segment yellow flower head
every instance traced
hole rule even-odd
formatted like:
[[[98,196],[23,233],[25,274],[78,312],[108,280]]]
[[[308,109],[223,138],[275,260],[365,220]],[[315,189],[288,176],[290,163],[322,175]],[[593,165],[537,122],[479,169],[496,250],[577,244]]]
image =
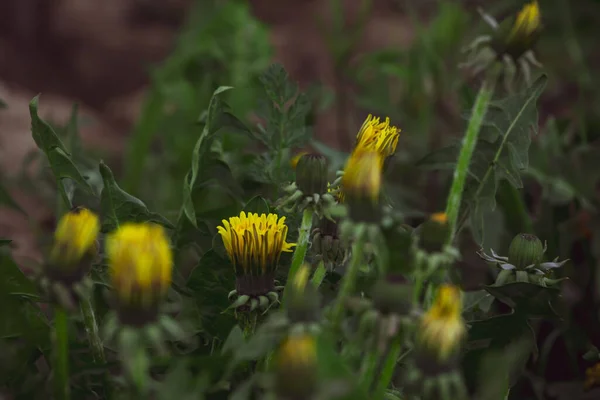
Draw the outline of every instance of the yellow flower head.
[[[447,214],[443,212],[438,212],[440,213],[436,213],[432,214],[430,218],[431,220],[440,224],[446,224],[448,220]]]
[[[54,234],[54,242],[50,256],[51,263],[61,268],[75,267],[81,259],[95,249],[95,242],[100,229],[100,224],[98,216],[86,208],[79,207],[65,214],[60,220]]]
[[[173,257],[168,238],[163,228],[159,225],[148,223],[127,223],[122,225],[114,232],[107,236],[106,243],[106,251],[111,271],[111,280],[120,302],[131,305],[132,303],[148,306],[155,304],[164,297],[171,284],[173,264]]]
[[[278,367],[283,368],[297,368],[313,366],[316,362],[317,357],[316,350],[316,342],[312,336],[305,334],[303,335],[289,336],[281,345],[278,352]]]
[[[223,240],[225,248],[238,275],[245,274],[260,275],[275,270],[279,261],[282,252],[291,252],[296,243],[286,243],[288,228],[283,217],[279,218],[277,214],[267,214],[246,213],[242,211],[238,217],[232,217],[227,220],[222,220],[223,226],[218,226],[217,229]]]
[[[462,309],[461,293],[457,287],[450,285],[442,285],[438,290],[434,303],[427,313],[423,316],[419,332],[419,341],[434,353],[439,361],[446,361],[454,352],[458,348],[463,337],[466,332],[465,325],[461,315]]]
[[[535,0],[524,6],[518,14],[508,37],[509,42],[517,41],[521,39],[528,39],[540,28],[541,22],[540,12],[538,2]]]
[[[302,152],[291,158],[290,162],[290,166],[294,169],[295,169],[300,159],[305,155],[310,154],[307,152]]]
[[[584,385],[584,389],[586,390],[591,389],[591,388],[600,384],[600,363],[598,363],[593,366],[587,369],[586,370],[586,377]]]
[[[362,150],[374,151],[380,154],[383,159],[392,155],[395,153],[399,137],[400,129],[394,126],[391,126],[389,117],[386,117],[385,122],[381,122],[379,117],[375,118],[370,113],[369,115],[363,124],[357,135],[357,140],[355,150],[364,151]]]
[[[360,151],[352,154],[347,162],[342,180],[342,186],[346,196],[354,198],[368,198],[374,203],[378,203],[382,181],[382,176],[383,158],[379,153],[372,151]]]

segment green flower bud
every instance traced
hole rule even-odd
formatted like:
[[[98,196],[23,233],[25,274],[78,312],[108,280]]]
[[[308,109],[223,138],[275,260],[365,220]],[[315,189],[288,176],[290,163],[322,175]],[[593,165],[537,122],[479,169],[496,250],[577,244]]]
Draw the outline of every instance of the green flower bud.
[[[518,270],[522,270],[528,266],[541,263],[544,253],[544,247],[540,239],[536,235],[522,233],[515,236],[510,245],[509,250],[508,259],[509,263],[515,266]]]
[[[276,356],[275,383],[276,392],[280,398],[292,400],[300,400],[309,399],[313,395],[318,383],[316,341],[311,335],[300,335],[298,336],[290,336],[280,346]]]
[[[419,237],[419,247],[430,253],[441,251],[450,233],[450,229],[447,222],[447,217],[445,213],[435,213],[425,222],[417,228],[417,230]]]
[[[373,288],[373,299],[375,308],[384,315],[390,314],[405,315],[409,314],[412,308],[412,297],[413,291],[412,286],[407,283],[405,278],[401,275],[395,274],[389,274],[386,278],[378,281]]]
[[[298,162],[296,168],[296,184],[303,194],[308,195],[327,193],[327,177],[328,169],[327,160],[323,155],[307,154],[301,157]]]
[[[290,288],[289,297],[289,301],[287,310],[288,316],[293,323],[313,322],[318,320],[320,308],[320,297],[318,292],[313,284],[309,280],[311,269],[307,264],[303,264],[296,274],[293,283]]]

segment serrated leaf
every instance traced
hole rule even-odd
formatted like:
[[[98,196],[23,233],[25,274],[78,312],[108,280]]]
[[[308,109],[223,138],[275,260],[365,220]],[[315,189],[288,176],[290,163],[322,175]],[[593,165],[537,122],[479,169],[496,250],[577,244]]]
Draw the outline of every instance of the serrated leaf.
[[[154,222],[162,225],[170,229],[175,228],[168,220],[159,214],[150,212],[145,204],[140,200],[121,189],[116,182],[113,174],[109,167],[100,161],[99,168],[103,180],[104,186],[101,193],[101,199],[100,204],[103,215],[102,232],[108,232],[113,230],[124,222]]]
[[[220,94],[233,88],[231,87],[223,86],[215,90],[209,104],[206,115],[204,127],[197,141],[193,150],[191,168],[185,177],[183,189],[183,203],[182,210],[194,227],[197,227],[197,220],[192,193],[200,173],[200,168],[205,154],[209,151],[212,140],[217,132],[221,129],[228,128],[234,130],[247,130],[241,122],[229,112],[229,106],[220,98]]]
[[[35,96],[29,105],[31,120],[31,130],[33,138],[38,148],[44,152],[47,157],[53,173],[57,180],[61,181],[68,178],[72,180],[89,193],[95,195],[93,189],[86,179],[75,164],[65,146],[50,125],[38,116],[38,106],[39,96]]]
[[[560,289],[553,287],[546,287],[524,282],[516,282],[498,286],[494,285],[486,286],[485,290],[493,296],[518,312],[533,317],[556,318],[557,314],[552,305],[552,302],[557,300],[560,293]]]

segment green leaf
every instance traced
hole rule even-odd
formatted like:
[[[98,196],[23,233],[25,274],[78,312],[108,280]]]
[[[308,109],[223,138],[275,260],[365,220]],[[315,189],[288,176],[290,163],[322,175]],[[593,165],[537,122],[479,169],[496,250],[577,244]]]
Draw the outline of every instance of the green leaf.
[[[463,292],[463,313],[476,310],[480,310],[487,313],[489,310],[494,299],[492,295],[484,290],[477,290],[479,291]]]
[[[544,287],[530,283],[520,282],[516,282],[498,286],[494,285],[486,286],[485,290],[499,300],[511,307],[517,312],[531,317],[557,318],[557,314],[552,303],[559,300],[560,290],[554,287]]]
[[[191,292],[197,307],[203,329],[211,336],[222,338],[227,335],[235,324],[235,319],[229,314],[222,314],[231,303],[228,299],[228,295],[231,290],[235,288],[235,275],[231,264],[228,259],[221,258],[215,251],[211,249],[204,254],[196,266],[192,271],[187,281],[187,287]]]
[[[267,202],[262,196],[256,196],[251,199],[244,205],[243,210],[248,213],[267,214],[271,211]]]
[[[4,239],[0,238],[0,247],[5,246],[7,246],[13,241],[9,239]]]
[[[44,152],[47,157],[53,173],[57,180],[61,181],[68,178],[74,181],[90,194],[94,194],[93,189],[73,161],[70,154],[65,146],[49,124],[38,116],[38,106],[39,96],[35,96],[29,105],[31,120],[31,129],[33,138],[38,148]]]
[[[175,228],[167,219],[156,213],[150,212],[144,203],[140,200],[122,190],[116,183],[113,173],[106,164],[100,161],[99,168],[104,184],[101,194],[101,207],[103,214],[103,219],[102,232],[108,232],[118,227],[121,222],[143,222],[148,221],[160,224],[170,229]]]
[[[205,125],[197,141],[193,150],[191,168],[185,177],[183,189],[183,203],[182,210],[194,227],[197,227],[197,221],[193,198],[192,194],[201,171],[200,170],[205,154],[209,151],[212,141],[217,132],[222,129],[241,130],[247,130],[241,122],[229,112],[229,106],[222,100],[220,95],[233,87],[221,86],[214,92],[209,104],[206,114]]]
[[[0,109],[4,109],[8,108],[8,106],[6,102],[4,100],[0,99]]]

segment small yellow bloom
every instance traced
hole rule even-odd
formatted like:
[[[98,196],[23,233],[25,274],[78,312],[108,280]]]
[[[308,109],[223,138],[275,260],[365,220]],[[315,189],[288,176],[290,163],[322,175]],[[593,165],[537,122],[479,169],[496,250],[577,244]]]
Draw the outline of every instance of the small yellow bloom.
[[[465,325],[461,315],[462,309],[461,293],[457,287],[450,285],[442,285],[438,290],[434,304],[424,316],[421,322],[418,339],[426,348],[431,349],[440,361],[446,361],[454,352],[459,346],[466,331]]]
[[[297,272],[294,278],[293,285],[296,291],[300,293],[304,291],[308,282],[310,276],[311,270],[307,264],[303,264]]]
[[[290,166],[294,169],[295,169],[300,159],[305,155],[310,154],[307,152],[302,152],[291,158],[290,162]]]
[[[600,363],[598,363],[593,366],[587,369],[586,370],[586,377],[584,385],[584,389],[586,390],[591,389],[591,388],[600,384]]]
[[[380,117],[374,118],[370,113],[369,115],[363,124],[357,135],[357,140],[355,150],[362,151],[374,151],[380,154],[383,159],[394,154],[398,143],[400,129],[394,126],[391,126],[389,117],[386,117],[385,122],[380,122]]]
[[[278,366],[281,368],[289,367],[294,368],[312,366],[316,363],[317,356],[316,351],[316,344],[314,338],[308,335],[289,336],[281,345],[278,352]]]
[[[106,243],[106,251],[112,274],[111,279],[119,301],[126,303],[141,302],[142,307],[157,303],[167,292],[171,284],[173,264],[173,257],[168,238],[163,228],[159,225],[148,223],[128,223],[122,225],[114,232],[107,236]]]
[[[508,40],[510,42],[531,37],[539,28],[541,23],[540,12],[538,2],[534,0],[530,3],[525,5],[518,14],[515,22],[509,35]]]
[[[76,266],[79,261],[87,254],[95,248],[95,242],[100,229],[100,224],[98,216],[86,208],[79,207],[65,214],[60,220],[54,234],[54,242],[50,256],[51,263],[61,268]]]
[[[447,214],[443,212],[438,212],[440,213],[435,213],[430,216],[431,220],[440,224],[446,224],[448,220]]]
[[[277,267],[282,252],[291,252],[296,243],[286,243],[288,228],[285,222],[285,217],[279,218],[277,214],[267,214],[246,213],[242,211],[238,217],[232,217],[227,220],[222,220],[223,226],[218,226],[217,229],[223,240],[224,245],[237,274],[262,274],[274,271]]]
[[[356,152],[351,155],[346,165],[342,181],[342,186],[346,196],[354,198],[370,198],[373,203],[377,203],[379,199],[382,182],[382,176],[383,158],[379,153],[372,151],[366,151],[364,152]]]

